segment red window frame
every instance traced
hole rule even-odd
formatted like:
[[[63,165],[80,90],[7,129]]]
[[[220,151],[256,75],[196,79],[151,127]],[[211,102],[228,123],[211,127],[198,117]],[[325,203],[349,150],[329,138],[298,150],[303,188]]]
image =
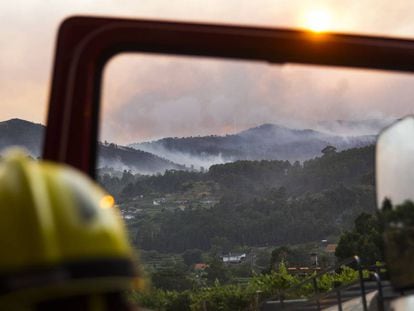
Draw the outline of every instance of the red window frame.
[[[94,177],[95,171],[102,73],[105,65],[112,56],[124,52],[138,52],[195,56],[202,56],[235,59],[263,61],[275,63],[293,63],[414,72],[414,40],[341,34],[316,34],[304,31],[285,29],[157,21],[86,17],[72,17],[63,22],[58,33],[43,157],[48,160],[69,164]]]

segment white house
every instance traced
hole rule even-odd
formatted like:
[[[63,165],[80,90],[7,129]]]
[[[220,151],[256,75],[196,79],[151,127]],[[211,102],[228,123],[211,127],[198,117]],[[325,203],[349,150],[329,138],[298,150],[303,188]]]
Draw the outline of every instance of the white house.
[[[226,255],[221,256],[224,263],[240,263],[246,259],[246,255],[245,253],[239,254],[234,254],[230,253]]]

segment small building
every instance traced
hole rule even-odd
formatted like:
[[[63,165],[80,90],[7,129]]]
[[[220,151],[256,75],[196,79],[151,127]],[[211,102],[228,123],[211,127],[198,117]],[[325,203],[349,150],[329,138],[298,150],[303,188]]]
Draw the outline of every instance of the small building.
[[[337,244],[327,244],[325,248],[325,252],[329,254],[334,254],[336,250]]]
[[[226,263],[240,263],[246,259],[246,254],[244,253],[235,254],[229,253],[229,254],[221,256],[223,262]]]
[[[194,266],[194,270],[197,271],[202,271],[208,268],[209,266],[208,264],[202,263],[196,263]]]
[[[157,198],[153,200],[153,204],[154,206],[158,206],[162,204],[162,203],[166,203],[166,198],[162,197],[164,198]]]

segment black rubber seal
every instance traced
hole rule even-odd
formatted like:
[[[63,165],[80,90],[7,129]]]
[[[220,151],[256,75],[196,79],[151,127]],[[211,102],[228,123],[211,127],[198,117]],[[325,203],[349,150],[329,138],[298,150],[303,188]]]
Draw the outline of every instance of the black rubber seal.
[[[132,261],[125,259],[100,259],[87,261],[66,263],[58,266],[39,266],[17,272],[0,275],[0,296],[14,291],[46,286],[62,285],[73,280],[92,279],[109,278],[133,278],[137,276],[136,270]]]

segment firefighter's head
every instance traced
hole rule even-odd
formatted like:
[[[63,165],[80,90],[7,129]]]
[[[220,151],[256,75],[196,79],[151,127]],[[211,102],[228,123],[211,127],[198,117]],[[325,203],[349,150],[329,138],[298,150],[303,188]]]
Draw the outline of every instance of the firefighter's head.
[[[141,282],[137,274],[133,251],[129,244],[124,225],[118,211],[114,206],[114,199],[86,176],[72,168],[52,163],[32,160],[20,152],[13,151],[6,155],[0,166],[0,310],[35,310],[45,308],[60,310],[66,307],[75,311],[77,303],[87,310],[107,310],[106,306],[116,302],[120,294]]]

